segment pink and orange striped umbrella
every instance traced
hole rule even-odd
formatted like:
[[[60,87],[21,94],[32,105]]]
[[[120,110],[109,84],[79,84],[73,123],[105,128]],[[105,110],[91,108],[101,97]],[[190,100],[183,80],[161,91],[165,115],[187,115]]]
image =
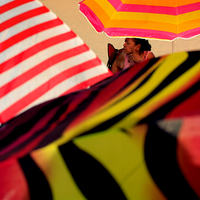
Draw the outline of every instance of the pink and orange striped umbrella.
[[[190,38],[199,34],[200,34],[200,0],[151,0],[152,1],[144,0],[85,0],[79,3],[80,7],[79,6],[80,11],[84,14],[96,30],[98,32],[105,32],[108,36],[119,37],[123,36],[126,37],[136,37],[160,39],[165,40],[173,40],[177,38]]]

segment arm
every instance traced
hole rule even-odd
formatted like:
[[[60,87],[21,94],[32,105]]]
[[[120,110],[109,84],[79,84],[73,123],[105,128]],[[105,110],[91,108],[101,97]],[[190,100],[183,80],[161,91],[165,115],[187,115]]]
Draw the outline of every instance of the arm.
[[[119,71],[122,71],[124,67],[125,58],[125,54],[123,50],[120,55],[119,55],[117,59],[115,59],[112,65],[111,70],[114,74],[115,73]]]

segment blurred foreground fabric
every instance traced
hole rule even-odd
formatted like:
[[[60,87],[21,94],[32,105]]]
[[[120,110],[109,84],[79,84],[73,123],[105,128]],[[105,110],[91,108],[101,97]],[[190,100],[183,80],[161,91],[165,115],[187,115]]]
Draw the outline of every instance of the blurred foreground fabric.
[[[135,199],[139,200],[172,199],[200,199],[200,193],[200,97],[200,51],[194,52],[183,52],[148,60],[100,82],[88,89],[71,93],[35,106],[4,124],[0,128],[0,199],[105,199]]]

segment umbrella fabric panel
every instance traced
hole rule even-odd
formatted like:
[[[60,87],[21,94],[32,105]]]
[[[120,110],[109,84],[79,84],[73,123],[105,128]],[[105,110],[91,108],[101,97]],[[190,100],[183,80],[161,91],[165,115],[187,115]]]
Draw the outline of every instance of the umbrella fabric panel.
[[[0,122],[3,123],[25,110],[44,101],[60,96],[67,93],[86,88],[107,77],[113,74],[107,68],[83,41],[65,24],[61,20],[38,1],[27,0],[11,1],[12,2],[3,1],[0,8],[1,12],[0,57],[1,61],[0,68],[0,116]]]
[[[0,194],[1,198],[8,194],[14,187],[16,192],[13,198],[26,196],[37,199],[44,196],[50,199],[59,199],[75,197],[79,199],[96,199],[98,195],[101,199],[110,196],[122,199],[168,199],[189,196],[193,199],[199,199],[199,174],[198,165],[192,160],[198,160],[199,145],[191,148],[199,138],[199,118],[200,108],[199,103],[200,93],[199,89],[200,79],[200,62],[199,58],[200,52],[182,52],[159,58],[148,60],[100,82],[89,89],[68,94],[41,104],[30,109],[0,127],[0,166],[1,178],[0,182],[1,188]],[[190,106],[188,110],[183,108],[191,104],[196,106]],[[16,180],[19,180],[18,184],[14,184]],[[195,175],[191,172],[195,169]]]
[[[198,1],[191,2],[173,1],[150,1],[140,2],[132,0],[130,1],[119,1],[108,0],[98,1],[86,0],[79,3],[80,7],[80,11],[85,15],[97,31],[100,32],[104,31],[107,35],[112,36],[125,36],[151,38],[161,39],[172,40],[178,37],[185,38],[189,38],[199,34],[200,10],[200,2]]]

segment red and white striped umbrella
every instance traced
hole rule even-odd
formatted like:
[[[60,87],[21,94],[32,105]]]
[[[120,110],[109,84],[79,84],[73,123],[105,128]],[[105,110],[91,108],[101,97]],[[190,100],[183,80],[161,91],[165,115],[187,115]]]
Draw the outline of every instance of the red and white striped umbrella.
[[[38,1],[34,0],[1,0],[0,5],[0,19],[1,23],[0,30],[0,123],[3,123],[20,113],[29,108],[40,103],[62,95],[67,93],[86,88],[107,77],[113,74],[108,69],[101,61],[81,39],[64,23],[53,13]]]

